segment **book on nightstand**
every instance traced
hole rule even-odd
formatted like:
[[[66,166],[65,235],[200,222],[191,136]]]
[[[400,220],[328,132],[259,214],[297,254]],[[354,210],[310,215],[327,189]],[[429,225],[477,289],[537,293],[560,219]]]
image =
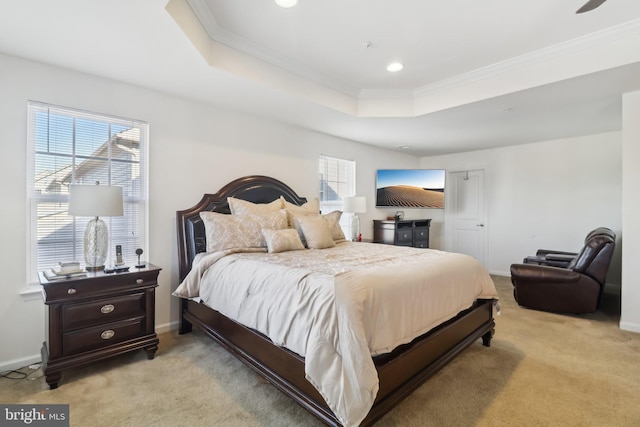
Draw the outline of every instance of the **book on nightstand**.
[[[75,266],[69,266],[58,268],[52,268],[48,270],[43,271],[43,274],[47,280],[57,280],[66,279],[74,277],[82,277],[86,276],[86,272],[79,267],[79,263]]]
[[[58,270],[63,271],[71,271],[80,270],[80,262],[78,261],[60,261],[58,264]]]

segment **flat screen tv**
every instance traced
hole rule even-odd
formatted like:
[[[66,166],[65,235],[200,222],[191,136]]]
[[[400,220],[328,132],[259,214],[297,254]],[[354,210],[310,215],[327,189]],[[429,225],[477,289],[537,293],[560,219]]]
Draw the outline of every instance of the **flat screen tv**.
[[[444,209],[445,181],[446,170],[442,169],[382,169],[377,171],[376,188],[376,207],[431,208]]]

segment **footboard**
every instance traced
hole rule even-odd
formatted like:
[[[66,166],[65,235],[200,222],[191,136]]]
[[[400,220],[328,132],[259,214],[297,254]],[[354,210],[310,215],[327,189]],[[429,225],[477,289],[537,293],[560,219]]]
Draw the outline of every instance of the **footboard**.
[[[493,317],[493,300],[478,300],[473,307],[460,313],[456,317],[388,354],[379,356],[374,359],[379,378],[379,391],[373,407],[361,425],[365,426],[372,425],[465,349],[481,337],[485,346],[489,346],[495,325]],[[180,333],[190,332],[193,324],[224,347],[240,360],[327,425],[336,426],[341,425],[318,392],[305,378],[304,359],[292,352],[273,344],[267,337],[232,320],[203,304],[182,299],[183,306]]]
[[[391,353],[374,359],[378,373],[380,388],[375,403],[365,421],[371,424],[388,412],[465,349],[476,341],[481,338],[484,346],[489,346],[495,327],[493,316],[493,300],[478,300],[473,307],[460,313],[456,317],[415,339],[412,343],[399,347]]]

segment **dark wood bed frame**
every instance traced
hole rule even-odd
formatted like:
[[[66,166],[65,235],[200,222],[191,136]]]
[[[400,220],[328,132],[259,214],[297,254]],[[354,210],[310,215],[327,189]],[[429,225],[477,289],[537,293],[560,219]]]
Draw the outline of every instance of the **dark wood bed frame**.
[[[379,377],[379,391],[373,406],[361,425],[368,426],[374,423],[471,344],[481,338],[484,345],[488,347],[494,332],[493,300],[477,300],[471,308],[460,313],[456,317],[388,354],[375,357],[374,361]],[[340,422],[329,408],[317,390],[304,377],[304,358],[286,349],[274,345],[267,337],[232,320],[203,304],[183,298],[180,325],[180,334],[191,332],[193,324],[218,342],[239,359],[299,404],[328,425],[341,426]],[[230,213],[226,197],[234,197],[257,203],[268,203],[281,196],[290,202],[301,206],[307,200],[297,195],[290,187],[275,179],[264,176],[248,176],[233,181],[214,194],[205,194],[200,202],[191,208],[177,212],[180,278],[181,282],[191,269],[193,259],[197,253],[205,251],[206,246],[204,225],[198,214],[203,211]]]

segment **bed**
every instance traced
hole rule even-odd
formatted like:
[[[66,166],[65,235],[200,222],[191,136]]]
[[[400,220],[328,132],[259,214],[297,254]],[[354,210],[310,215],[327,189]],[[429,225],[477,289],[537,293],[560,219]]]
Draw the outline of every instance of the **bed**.
[[[478,298],[451,318],[389,351],[371,356],[365,362],[375,368],[376,388],[364,418],[360,417],[355,424],[366,426],[374,423],[468,346],[481,339],[483,345],[489,347],[494,331],[494,317],[496,297]],[[244,363],[327,425],[340,426],[346,416],[339,410],[332,410],[324,391],[319,391],[317,381],[305,371],[305,363],[313,364],[314,353],[309,353],[306,358],[281,345],[277,345],[265,334],[254,328],[248,327],[195,298],[183,297],[181,303],[180,334],[189,333],[194,325],[219,343]],[[177,211],[178,249],[181,284],[186,282],[195,259],[206,257],[207,243],[205,226],[200,212],[230,213],[228,197],[259,204],[266,204],[280,198],[297,206],[304,205],[308,200],[299,196],[287,185],[273,178],[262,176],[247,176],[231,182],[214,194],[205,194],[198,204],[188,209]],[[354,251],[348,245],[368,245],[350,242],[339,245],[342,251]],[[370,244],[379,251],[382,245]],[[423,251],[411,247],[410,251]]]

